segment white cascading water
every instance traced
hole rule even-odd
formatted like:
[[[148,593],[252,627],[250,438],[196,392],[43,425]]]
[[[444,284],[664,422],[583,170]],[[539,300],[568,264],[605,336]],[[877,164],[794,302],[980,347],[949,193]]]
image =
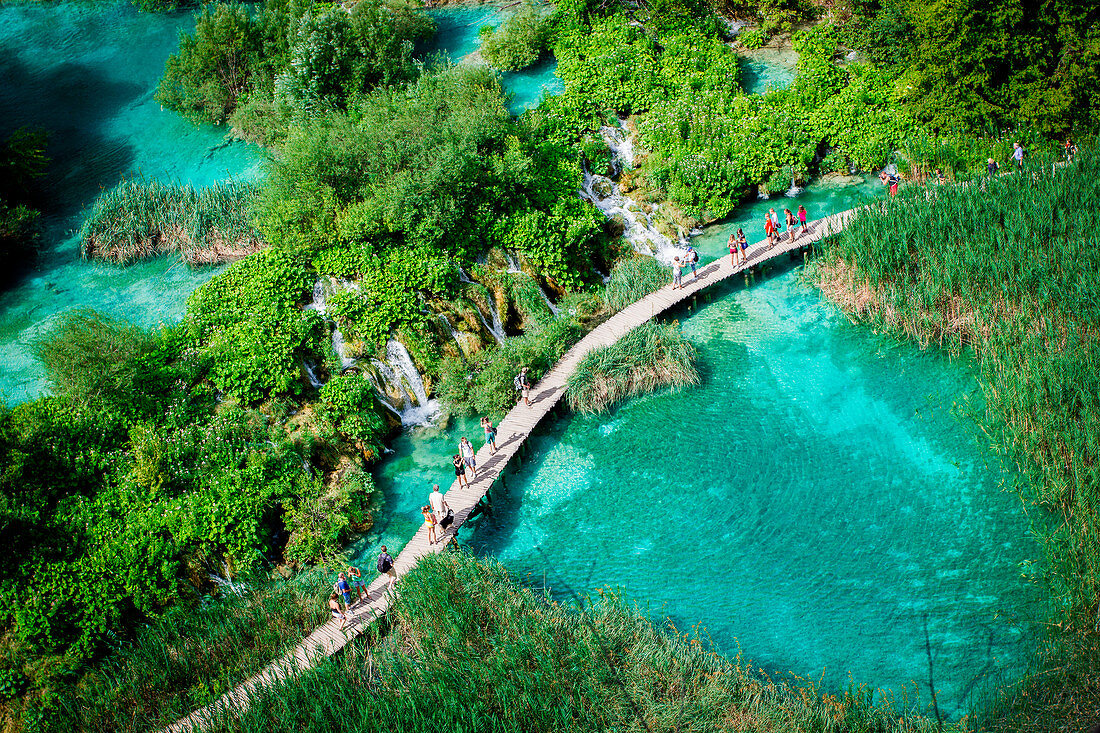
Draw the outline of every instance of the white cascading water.
[[[671,264],[674,256],[683,256],[687,245],[686,240],[673,241],[656,229],[651,218],[637,202],[622,193],[619,185],[606,176],[593,173],[585,169],[580,196],[590,201],[611,220],[618,217],[624,222],[623,236],[637,252],[654,257],[664,264]],[[634,151],[634,140],[625,128],[605,126],[600,129],[601,134],[613,153],[612,167],[616,174],[633,165]]]
[[[438,401],[429,399],[422,379],[406,347],[399,341],[395,339],[389,339],[386,344],[387,360],[391,366],[403,376],[403,382],[408,385],[416,404],[411,401],[408,406],[401,413],[402,425],[409,425],[425,424],[440,411]]]
[[[788,189],[785,194],[788,197],[793,198],[797,196],[802,193],[804,189],[798,186],[794,177],[792,177],[790,190]]]
[[[303,361],[302,365],[308,379],[312,387],[318,390],[323,384],[316,374],[314,366],[307,361]]]
[[[356,365],[356,359],[348,354],[343,334],[334,325],[332,335],[332,346],[340,360],[342,370]],[[326,276],[321,276],[315,283],[311,302],[304,307],[305,310],[317,310],[322,316],[326,316],[327,299],[325,290]],[[347,289],[359,289],[356,284],[345,281],[339,281],[339,284]],[[336,283],[330,279],[329,286],[334,287]]]
[[[460,354],[464,353],[462,349],[462,344],[459,335],[447,317],[442,314],[438,314],[438,317],[446,326],[459,349]]]

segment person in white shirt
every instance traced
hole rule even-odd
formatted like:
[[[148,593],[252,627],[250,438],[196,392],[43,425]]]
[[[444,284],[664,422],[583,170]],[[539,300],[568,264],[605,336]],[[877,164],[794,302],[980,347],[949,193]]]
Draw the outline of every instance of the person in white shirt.
[[[446,515],[446,513],[450,508],[444,496],[441,492],[438,484],[435,484],[429,498],[429,502],[434,514],[440,519]]]
[[[1014,160],[1017,165],[1018,169],[1022,169],[1022,163],[1024,155],[1024,150],[1018,142],[1014,142],[1013,147],[1012,159]]]

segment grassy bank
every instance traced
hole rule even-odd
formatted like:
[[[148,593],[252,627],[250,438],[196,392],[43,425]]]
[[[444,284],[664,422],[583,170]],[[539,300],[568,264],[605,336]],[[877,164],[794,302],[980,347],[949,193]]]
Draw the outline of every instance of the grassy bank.
[[[265,690],[240,718],[226,717],[212,731],[330,730],[380,731],[497,730],[556,731],[705,731],[932,731],[935,723],[921,718],[906,718],[887,708],[869,705],[870,692],[861,690],[836,695],[768,680],[750,666],[714,654],[701,640],[681,637],[657,628],[633,607],[613,594],[599,594],[581,608],[555,603],[542,594],[518,587],[499,563],[458,553],[427,557],[402,582],[403,589],[392,610],[390,635],[370,648],[355,642],[345,652],[292,682]]]
[[[156,181],[129,179],[99,197],[86,218],[79,235],[83,257],[126,263],[169,252],[178,252],[189,264],[196,265],[234,261],[257,251],[265,245],[250,223],[250,210],[257,191],[250,185],[226,182],[198,190],[189,185],[171,185]]]
[[[1023,496],[1033,512],[1033,529],[1045,547],[1047,576],[1052,600],[1051,640],[1035,671],[1018,689],[1007,691],[990,717],[990,727],[1006,730],[1080,730],[1100,716],[1100,655],[1097,648],[1097,609],[1100,602],[1100,374],[1100,341],[1100,157],[1088,151],[1070,165],[1052,170],[1048,160],[1025,172],[962,186],[910,190],[878,208],[862,212],[822,259],[816,275],[822,290],[850,314],[876,327],[955,352],[967,348],[978,354],[986,403],[985,427],[993,449],[1013,457],[1027,478]]]
[[[699,383],[699,376],[694,364],[696,350],[683,336],[678,323],[663,324],[649,321],[636,328],[612,345],[595,349],[587,354],[580,362],[569,380],[566,397],[572,410],[587,414],[606,412],[615,404],[630,397],[649,393],[664,387],[680,388]]]
[[[23,723],[32,728],[39,719],[47,730],[111,731],[157,729],[216,699],[298,643],[328,615],[325,607],[328,585],[323,574],[310,571],[285,582],[259,578],[226,590],[221,598],[208,598],[203,605],[181,605],[140,630],[132,641],[119,643],[110,657],[70,687],[43,698],[47,704],[30,710]]]

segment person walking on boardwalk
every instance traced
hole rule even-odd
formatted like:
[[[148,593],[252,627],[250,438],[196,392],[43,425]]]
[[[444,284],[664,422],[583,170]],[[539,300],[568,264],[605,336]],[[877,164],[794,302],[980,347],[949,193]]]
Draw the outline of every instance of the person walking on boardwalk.
[[[775,230],[774,225],[770,216],[766,214],[764,226],[766,237],[769,247],[773,245],[774,243]]]
[[[360,570],[355,566],[350,566],[347,571],[348,578],[353,588],[357,590],[359,600],[363,600],[365,596],[366,583]]]
[[[434,484],[433,489],[429,496],[429,505],[437,518],[445,516],[447,512],[450,508],[444,496],[441,492],[438,484]]]
[[[467,437],[462,437],[459,444],[460,452],[464,463],[470,470],[470,476],[476,479],[476,455],[472,446]]]
[[[532,404],[529,398],[530,391],[532,387],[530,381],[528,374],[528,367],[524,366],[514,379],[514,386],[517,392],[521,393],[521,398],[528,407]]]
[[[800,204],[798,208],[798,217],[801,227],[800,232],[800,236],[807,233],[807,212],[804,205]]]
[[[389,555],[387,547],[384,544],[380,549],[380,553],[377,562],[377,570],[380,575],[387,575],[391,577],[390,586],[397,581],[397,575],[395,569],[395,564],[393,558]]]
[[[738,228],[736,235],[736,244],[739,250],[740,258],[742,264],[747,264],[747,256],[748,244],[746,236],[741,228]]]
[[[772,227],[776,243],[779,242],[781,235],[781,225],[779,217],[774,208],[770,208],[769,211],[769,217],[772,222]]]
[[[988,158],[986,167],[987,169],[987,174],[991,177],[997,174],[999,168],[999,164],[992,158]]]
[[[682,287],[681,281],[682,277],[682,265],[679,257],[677,255],[673,260],[672,268],[673,280],[672,289],[681,289]]]
[[[436,528],[437,520],[433,513],[430,505],[426,505],[421,509],[427,531],[429,544],[435,544],[436,540]]]
[[[464,485],[469,486],[469,482],[465,475],[466,465],[460,453],[453,456],[453,464],[456,478],[458,481],[460,487]]]
[[[1022,169],[1024,154],[1024,148],[1017,142],[1013,142],[1013,152],[1011,158],[1016,164],[1018,170]]]
[[[692,271],[692,277],[693,283],[698,277],[696,268],[699,258],[697,251],[690,245],[687,248],[685,255],[685,261],[687,265],[689,265]]]
[[[496,453],[498,449],[495,442],[496,434],[496,428],[486,415],[481,418],[481,425],[484,431],[485,437],[485,444],[490,447],[491,455]]]
[[[332,617],[341,621],[340,628],[342,629],[346,628],[348,619],[345,613],[341,611],[337,593],[333,592],[330,596],[328,604]]]
[[[344,572],[338,574],[338,578],[334,586],[334,590],[343,596],[345,611],[346,613],[348,611],[352,602],[351,597],[351,587]]]
[[[784,213],[787,234],[790,242],[794,241],[796,232],[795,231],[796,227],[795,224],[796,220],[794,215],[789,208],[785,208]]]
[[[730,257],[730,261],[731,267],[736,267],[738,263],[740,252],[741,252],[737,238],[735,233],[731,233],[728,239],[728,246]]]

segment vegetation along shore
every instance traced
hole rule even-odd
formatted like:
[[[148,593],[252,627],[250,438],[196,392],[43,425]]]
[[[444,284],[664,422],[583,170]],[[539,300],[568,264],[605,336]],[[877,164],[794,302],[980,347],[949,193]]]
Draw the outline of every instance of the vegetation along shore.
[[[260,178],[199,189],[146,178],[110,181],[88,211],[79,239],[84,256],[119,263],[168,254],[196,266],[232,261],[190,296],[183,320],[149,329],[78,307],[49,322],[36,345],[50,382],[48,395],[0,408],[0,725],[6,730],[152,730],[210,701],[295,644],[323,616],[324,570],[344,563],[346,543],[388,511],[371,474],[396,431],[436,414],[502,416],[516,401],[512,380],[521,365],[540,376],[588,331],[670,278],[667,266],[695,226],[723,219],[754,198],[794,190],[816,176],[888,169],[905,183],[896,197],[863,213],[812,268],[813,281],[855,319],[932,347],[978,355],[989,446],[1022,467],[1024,505],[1042,542],[1051,616],[1032,669],[957,721],[937,721],[928,705],[883,702],[855,682],[848,692],[777,679],[671,631],[612,594],[565,606],[545,597],[489,559],[445,552],[410,573],[386,623],[313,672],[265,692],[243,717],[215,721],[215,730],[448,727],[842,731],[1067,730],[1100,720],[1100,574],[1097,536],[1096,229],[1099,163],[1091,143],[1100,106],[1100,10],[1085,1],[1030,7],[965,0],[948,8],[924,0],[564,1],[511,8],[501,26],[480,32],[482,66],[425,53],[438,24],[417,2],[365,0],[347,4],[265,0],[256,4],[205,4],[167,62],[155,99],[196,125],[219,125],[268,151]],[[652,324],[587,359],[568,389],[573,410],[598,413],[643,392],[698,383],[693,347],[674,322]],[[40,179],[47,166],[45,133],[21,131],[6,142],[0,174],[0,251],[26,262],[35,248]],[[756,94],[742,89],[742,51],[788,44],[798,57],[792,85]],[[553,59],[564,91],[517,115],[510,111],[504,76]],[[1027,151],[1014,175],[986,177],[989,158],[1009,167],[1014,142]],[[1068,136],[1080,144],[1073,162],[1055,167]],[[140,0],[142,10],[179,11],[176,1]]]

